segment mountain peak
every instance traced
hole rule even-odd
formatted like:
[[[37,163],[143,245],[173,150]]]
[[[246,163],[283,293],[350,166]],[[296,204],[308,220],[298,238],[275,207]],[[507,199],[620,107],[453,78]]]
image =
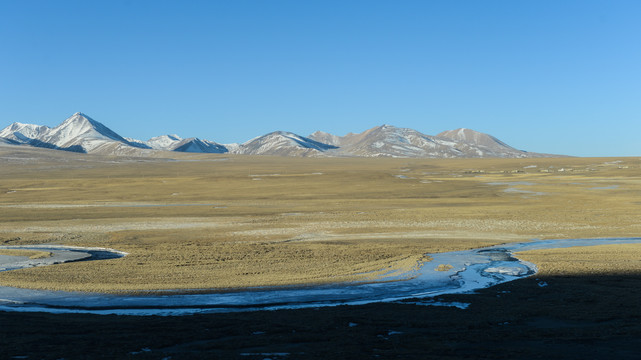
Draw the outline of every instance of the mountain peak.
[[[35,139],[47,133],[50,129],[49,127],[42,125],[27,124],[18,122],[14,122],[4,129],[0,130],[0,138],[4,138],[21,143],[26,143],[33,139]]]
[[[460,141],[471,141],[477,143],[486,141],[491,139],[496,140],[493,136],[477,131],[471,129],[465,128],[457,128],[459,129],[444,131],[435,136],[447,138]]]
[[[437,137],[449,139],[456,141],[483,147],[495,151],[512,151],[510,152],[518,151],[500,140],[491,135],[470,129],[463,128],[453,130],[445,131],[438,134]]]
[[[46,143],[55,145],[60,148],[67,148],[73,146],[80,146],[85,152],[89,151],[106,142],[119,142],[131,146],[141,148],[148,148],[148,146],[130,142],[125,139],[103,124],[80,112],[76,112],[59,125],[52,129],[44,136],[40,140]]]
[[[191,137],[193,138],[184,139],[178,142],[173,145],[172,151],[182,152],[205,153],[226,153],[230,151],[223,145],[210,141]]]
[[[148,141],[144,143],[154,149],[163,150],[172,150],[180,142],[184,140],[181,137],[175,134],[169,135],[163,135],[154,137],[148,140]]]
[[[292,156],[316,156],[325,151],[338,148],[339,147],[327,144],[286,131],[276,131],[254,138],[240,145],[240,153],[245,154],[264,155],[262,154]]]
[[[318,142],[338,147],[340,147],[341,143],[341,137],[326,132],[320,131],[315,131],[315,132],[309,135],[308,138]]]
[[[61,123],[58,127],[64,126],[68,126],[72,124],[75,126],[84,125],[95,126],[97,122],[86,115],[80,112],[76,112],[71,116]]]

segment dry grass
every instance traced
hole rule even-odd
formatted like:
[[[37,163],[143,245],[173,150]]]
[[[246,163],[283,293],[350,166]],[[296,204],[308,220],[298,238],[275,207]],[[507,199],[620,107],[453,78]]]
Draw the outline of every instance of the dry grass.
[[[438,271],[448,271],[452,269],[454,267],[450,264],[440,264],[433,270]]]
[[[0,154],[0,245],[49,243],[111,247],[131,253],[127,257],[115,260],[68,264],[0,273],[1,284],[52,289],[118,292],[122,291],[170,289],[225,289],[241,287],[365,280],[412,270],[425,253],[457,250],[534,238],[557,238],[639,236],[640,224],[641,161],[636,158],[608,159],[563,158],[555,159],[486,159],[464,160],[399,159],[323,159],[175,154],[179,162],[162,159],[119,159],[54,152],[46,162],[41,152],[5,153]]]
[[[535,263],[539,268],[540,276],[563,276],[586,275],[608,275],[637,274],[641,273],[641,244],[625,244],[623,245],[606,245],[543,250],[533,250],[517,254],[519,258]]]
[[[40,259],[47,258],[52,256],[52,252],[42,251],[23,250],[13,249],[0,249],[0,255],[27,257],[31,259]]]

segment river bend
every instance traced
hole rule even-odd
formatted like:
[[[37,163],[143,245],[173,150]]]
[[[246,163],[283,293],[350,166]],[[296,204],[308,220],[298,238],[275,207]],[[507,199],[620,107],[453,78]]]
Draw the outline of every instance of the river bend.
[[[200,313],[288,309],[343,305],[355,305],[376,302],[392,302],[411,299],[428,300],[438,295],[469,292],[533,275],[537,272],[536,265],[516,258],[512,254],[522,251],[596,245],[641,243],[641,238],[613,238],[603,239],[536,240],[522,243],[512,243],[477,249],[444,253],[428,254],[432,259],[417,270],[405,274],[396,281],[383,281],[377,282],[262,288],[255,288],[239,291],[202,294],[146,295],[120,295],[34,290],[0,286],[0,311],[18,311],[62,313],[80,313],[138,315],[182,315]],[[49,251],[54,255],[49,258],[32,260],[24,257],[0,256],[0,272],[26,267],[51,265],[62,262],[99,260],[121,257],[127,254],[113,249],[72,247],[48,245],[44,246],[0,246],[0,249],[16,249]],[[448,266],[438,268],[439,263]]]

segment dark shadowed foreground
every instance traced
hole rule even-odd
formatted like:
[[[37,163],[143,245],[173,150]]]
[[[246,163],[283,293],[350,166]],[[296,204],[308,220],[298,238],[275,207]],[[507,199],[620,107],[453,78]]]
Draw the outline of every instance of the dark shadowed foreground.
[[[123,358],[140,359],[190,359],[194,358],[253,359],[399,358],[404,359],[456,359],[460,358],[519,359],[541,358],[550,359],[637,359],[641,348],[641,311],[638,300],[641,296],[641,274],[578,277],[564,276],[531,278],[504,284],[469,295],[441,296],[440,300],[472,303],[468,309],[402,304],[379,304],[313,309],[202,315],[178,317],[138,317],[20,313],[0,313],[0,358],[45,359]]]

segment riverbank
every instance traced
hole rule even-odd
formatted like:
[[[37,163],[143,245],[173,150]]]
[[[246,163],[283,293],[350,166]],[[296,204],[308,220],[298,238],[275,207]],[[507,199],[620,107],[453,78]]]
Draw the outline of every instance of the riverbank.
[[[609,252],[600,255],[599,259],[616,257],[619,273],[634,273],[638,268],[638,264],[630,264],[630,259],[623,256],[638,250],[641,238],[617,238],[613,239],[586,239],[540,240],[522,243],[514,243],[471,250],[430,254],[410,272],[376,279],[367,282],[318,285],[309,284],[301,287],[264,287],[245,289],[229,292],[207,292],[192,294],[182,291],[120,295],[87,293],[54,292],[0,286],[0,310],[26,312],[79,313],[127,315],[170,315],[177,316],[206,313],[313,308],[342,305],[357,305],[382,302],[401,302],[416,299],[424,304],[433,303],[433,298],[440,295],[472,292],[506,282],[534,275],[538,269],[536,264],[514,258],[513,253],[523,252],[548,266],[562,264],[562,258],[551,262],[544,255],[551,252],[574,254],[600,254],[592,250],[583,251],[582,247],[598,247]],[[96,260],[122,257],[124,253],[109,249],[90,249],[50,246],[22,247],[11,247],[13,251],[38,249],[50,251],[52,264],[73,254],[81,259],[91,257]],[[608,274],[615,273],[617,269],[610,266]],[[589,258],[590,267],[598,263]],[[465,309],[468,304],[457,305]]]
[[[0,358],[49,359],[125,358],[134,359],[323,359],[332,358],[355,359],[459,359],[463,358],[480,359],[636,359],[641,342],[641,316],[638,310],[638,300],[641,295],[641,275],[596,275],[588,276],[557,276],[525,279],[503,284],[468,295],[450,295],[438,297],[445,302],[455,301],[471,303],[468,309],[396,304],[377,304],[310,309],[222,314],[196,315],[181,317],[133,317],[72,314],[61,315],[34,313],[0,313]]]

